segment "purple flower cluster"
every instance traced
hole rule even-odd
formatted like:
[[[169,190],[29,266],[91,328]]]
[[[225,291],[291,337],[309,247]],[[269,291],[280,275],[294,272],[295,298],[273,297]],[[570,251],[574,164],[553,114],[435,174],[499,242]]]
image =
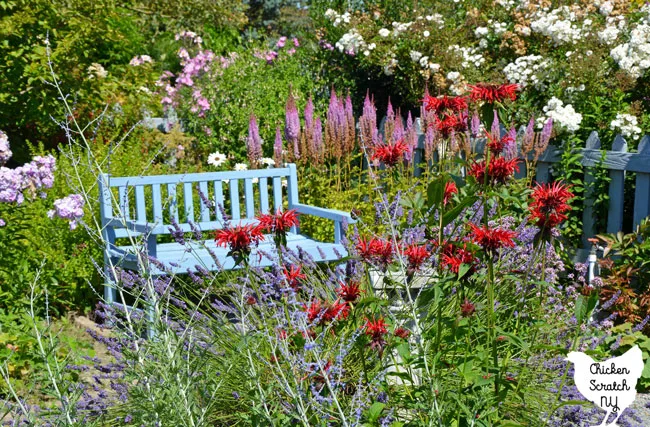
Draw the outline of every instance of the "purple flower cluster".
[[[32,198],[38,194],[42,197],[46,196],[41,190],[52,188],[54,181],[54,172],[56,168],[56,160],[52,155],[46,156],[37,156],[29,163],[14,169],[4,167],[0,167],[0,203],[11,203],[22,204],[26,196]]]
[[[73,230],[77,227],[77,222],[84,214],[84,209],[85,202],[82,196],[77,194],[73,194],[64,198],[56,200],[54,203],[54,209],[47,212],[49,218],[59,217],[70,221],[70,229]]]

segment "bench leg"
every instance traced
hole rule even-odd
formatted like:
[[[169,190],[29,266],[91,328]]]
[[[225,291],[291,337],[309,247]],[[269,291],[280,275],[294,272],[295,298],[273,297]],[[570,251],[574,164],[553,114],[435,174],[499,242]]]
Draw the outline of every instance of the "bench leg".
[[[112,305],[116,300],[116,291],[117,281],[113,274],[113,270],[108,263],[105,263],[104,272],[105,277],[104,288],[104,300],[107,305]]]

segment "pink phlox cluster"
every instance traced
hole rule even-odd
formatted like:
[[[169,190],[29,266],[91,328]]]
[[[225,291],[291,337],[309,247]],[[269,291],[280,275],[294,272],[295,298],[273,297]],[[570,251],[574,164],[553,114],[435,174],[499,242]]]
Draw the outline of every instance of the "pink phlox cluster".
[[[188,31],[183,31],[181,32],[176,34],[175,36],[175,40],[177,41],[181,40],[181,39],[190,41],[192,43],[199,45],[202,43],[202,38],[195,33],[196,32]]]
[[[5,167],[0,167],[0,203],[15,203],[19,205],[23,203],[26,196],[33,199],[37,194],[44,199],[45,195],[42,190],[52,188],[54,181],[54,172],[56,168],[56,160],[52,155],[46,156],[37,156],[29,163],[17,168],[13,169]]]
[[[74,230],[76,228],[78,220],[83,217],[84,213],[83,209],[85,204],[85,202],[82,196],[78,194],[72,194],[64,198],[54,201],[54,209],[47,212],[47,214],[50,219],[57,217],[71,221],[69,222],[70,230]]]

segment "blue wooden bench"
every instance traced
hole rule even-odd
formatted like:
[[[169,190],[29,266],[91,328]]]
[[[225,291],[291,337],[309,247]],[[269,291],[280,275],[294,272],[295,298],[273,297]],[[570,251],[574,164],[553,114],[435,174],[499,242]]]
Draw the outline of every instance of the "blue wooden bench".
[[[275,212],[280,208],[284,210],[295,209],[300,215],[312,215],[334,221],[334,243],[320,242],[301,234],[296,226],[287,235],[287,248],[296,252],[300,250],[318,261],[333,261],[348,255],[341,241],[344,234],[344,223],[355,223],[349,213],[299,204],[296,165],[289,164],[282,168],[153,176],[116,177],[105,174],[99,176],[100,210],[104,244],[104,270],[107,279],[104,289],[104,298],[108,304],[117,301],[113,266],[147,273],[154,277],[169,274],[183,274],[201,267],[210,271],[230,270],[235,267],[234,259],[226,255],[230,249],[216,246],[213,233],[207,233],[224,227],[224,213],[230,216],[230,225],[257,223],[255,217],[261,213]],[[183,232],[192,232],[192,226],[201,230],[205,240],[184,245],[175,241],[164,243],[158,241],[160,236],[173,233],[172,219]],[[250,265],[260,267],[271,266],[274,262],[259,252],[277,253],[271,236],[266,236],[265,240],[251,252]],[[145,261],[151,256],[162,263],[166,268]],[[133,242],[142,242],[142,250],[137,250]],[[286,189],[282,184],[286,179]]]

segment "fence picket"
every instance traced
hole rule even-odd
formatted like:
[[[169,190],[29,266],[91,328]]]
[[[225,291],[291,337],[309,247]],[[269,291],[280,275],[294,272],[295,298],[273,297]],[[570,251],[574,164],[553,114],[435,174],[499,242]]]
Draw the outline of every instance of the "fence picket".
[[[609,203],[607,225],[607,233],[615,233],[623,229],[624,192],[625,171],[614,170],[610,170],[609,175],[611,180],[609,187]],[[619,135],[615,138],[612,147],[612,152],[627,152],[627,143],[624,138]]]

